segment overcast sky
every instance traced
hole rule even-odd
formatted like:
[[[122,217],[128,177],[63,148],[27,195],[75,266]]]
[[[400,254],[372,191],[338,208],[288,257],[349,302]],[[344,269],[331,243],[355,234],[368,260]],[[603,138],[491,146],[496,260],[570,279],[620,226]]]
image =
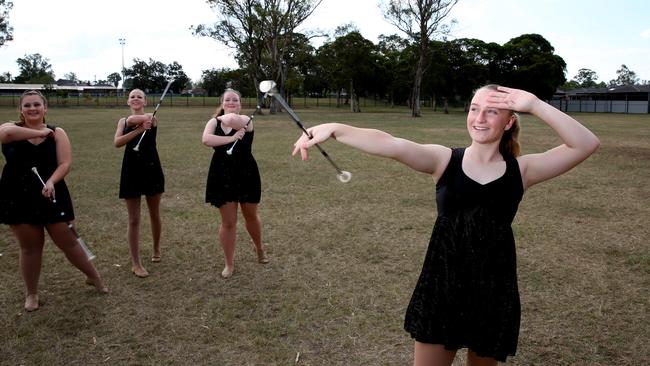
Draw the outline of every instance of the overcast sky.
[[[19,75],[16,59],[29,54],[39,53],[50,62],[57,79],[73,71],[80,80],[99,80],[121,69],[123,50],[125,67],[130,67],[134,57],[148,62],[150,58],[168,64],[175,61],[182,65],[185,72],[194,82],[199,79],[203,70],[236,66],[229,48],[211,39],[192,36],[189,26],[215,22],[216,16],[205,0],[119,0],[101,1],[79,0],[13,0],[14,6],[9,15],[9,23],[14,29],[14,40],[0,48],[0,73],[9,72],[14,76]],[[458,21],[452,36],[456,38],[475,38],[501,44],[525,33],[538,33],[548,40],[567,64],[566,79],[572,79],[580,68],[592,69],[597,73],[598,81],[607,82],[616,77],[616,71],[623,63],[642,80],[650,80],[650,12],[647,0],[535,0],[460,0],[450,16]],[[365,37],[376,44],[380,34],[393,34],[399,32],[383,19],[377,0],[323,0],[319,8],[299,30],[318,29],[331,32],[339,25],[353,23]],[[117,39],[126,39],[123,49]]]

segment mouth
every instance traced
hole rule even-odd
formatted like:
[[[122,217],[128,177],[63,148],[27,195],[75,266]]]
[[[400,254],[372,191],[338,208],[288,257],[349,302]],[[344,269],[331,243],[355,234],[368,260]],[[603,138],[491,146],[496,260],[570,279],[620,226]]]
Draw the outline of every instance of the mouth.
[[[490,128],[485,127],[473,126],[472,126],[473,129],[479,131],[486,131]]]

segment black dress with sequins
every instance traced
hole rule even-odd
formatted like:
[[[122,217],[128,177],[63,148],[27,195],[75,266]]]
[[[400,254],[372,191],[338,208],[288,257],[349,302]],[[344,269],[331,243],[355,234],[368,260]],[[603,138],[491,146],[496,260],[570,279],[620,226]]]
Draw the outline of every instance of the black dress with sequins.
[[[491,357],[503,362],[509,354],[514,356],[517,346],[520,318],[520,303],[517,282],[515,244],[511,225],[524,191],[517,159],[506,159],[506,171],[501,177],[486,184],[481,184],[471,179],[463,172],[462,164],[465,148],[452,149],[452,156],[446,169],[436,185],[436,198],[438,214],[420,276],[415,288],[405,316],[404,328],[418,342],[444,345],[446,349],[454,350],[466,347],[484,357]]]
[[[246,133],[233,149],[232,154],[228,155],[226,151],[231,148],[232,143],[215,147],[209,169],[206,188],[206,202],[218,207],[227,202],[252,203],[259,203],[261,198],[261,180],[257,164],[252,152],[252,145],[254,137],[254,130]],[[220,120],[217,124],[214,134],[220,136],[231,136],[237,133],[234,129],[227,134],[223,133]]]

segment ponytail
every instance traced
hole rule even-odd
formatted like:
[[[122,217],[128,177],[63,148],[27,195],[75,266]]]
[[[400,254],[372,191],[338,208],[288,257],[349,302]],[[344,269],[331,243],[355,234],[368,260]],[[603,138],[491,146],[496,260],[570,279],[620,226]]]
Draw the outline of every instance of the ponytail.
[[[519,125],[520,117],[518,113],[511,112],[515,119],[513,123],[509,129],[505,131],[501,138],[499,146],[499,150],[504,159],[511,158],[515,158],[519,156],[521,152],[521,149],[519,141],[520,123]]]

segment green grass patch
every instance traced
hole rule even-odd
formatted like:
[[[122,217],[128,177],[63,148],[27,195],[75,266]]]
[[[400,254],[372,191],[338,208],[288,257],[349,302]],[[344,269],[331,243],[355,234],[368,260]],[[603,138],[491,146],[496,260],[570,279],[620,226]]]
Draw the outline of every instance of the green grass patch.
[[[216,108],[212,105],[189,108],[175,105],[159,109],[158,146],[166,177],[166,191],[162,200],[163,232],[161,264],[145,264],[152,276],[140,280],[131,274],[126,238],[127,210],[118,196],[120,167],[123,151],[112,146],[117,119],[128,114],[128,108],[50,108],[46,120],[65,129],[73,145],[73,168],[66,180],[72,193],[79,231],[98,256],[95,262],[113,293],[101,297],[83,284],[84,278],[47,239],[40,283],[41,310],[23,313],[24,287],[18,268],[19,247],[8,226],[0,226],[0,364],[13,365],[127,364],[132,365],[287,365],[296,363],[306,365],[402,365],[412,363],[413,340],[402,329],[404,312],[420,270],[435,217],[435,189],[431,178],[391,161],[369,156],[332,141],[322,145],[341,168],[354,173],[351,183],[338,183],[334,169],[315,150],[307,163],[289,154],[300,132],[286,114],[256,116],[254,152],[262,175],[261,218],[271,264],[257,265],[253,248],[241,222],[238,235],[235,276],[226,282],[219,277],[224,259],[217,238],[219,211],[204,202],[205,182],[212,150],[199,143],[203,127]],[[650,337],[650,232],[647,223],[650,218],[650,115],[576,114],[602,140],[600,151],[570,173],[527,191],[513,226],[517,240],[522,319],[518,354],[507,363],[514,365],[644,365],[650,357],[647,341]],[[307,127],[322,122],[341,122],[383,130],[418,142],[460,146],[468,145],[464,113],[441,114],[425,110],[423,118],[411,119],[407,109],[363,108],[364,113],[354,114],[343,108],[306,107],[296,110]],[[532,116],[524,116],[521,136],[524,153],[543,151],[560,142],[546,125]],[[141,252],[145,259],[151,256],[151,240],[146,209],[143,204]],[[15,108],[0,108],[0,121],[18,120]]]

